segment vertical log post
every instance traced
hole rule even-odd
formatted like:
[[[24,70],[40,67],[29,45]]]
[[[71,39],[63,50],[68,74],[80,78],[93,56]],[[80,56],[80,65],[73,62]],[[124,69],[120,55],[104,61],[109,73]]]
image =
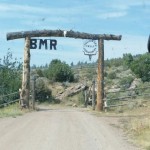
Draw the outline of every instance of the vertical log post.
[[[84,84],[85,86],[84,95],[85,103],[84,101],[84,106],[87,107],[88,103],[88,95],[87,91],[88,93],[87,81],[85,80]]]
[[[35,110],[35,76],[33,76],[32,81],[32,109]]]
[[[92,95],[92,109],[95,110],[95,80],[93,80],[93,84]]]
[[[29,108],[29,104],[30,88],[30,37],[26,37],[25,40],[24,54],[23,69],[23,73],[22,86],[21,95],[23,102],[22,106],[27,106],[25,107]]]
[[[103,110],[103,106],[104,90],[104,41],[103,39],[99,39],[98,42],[98,68],[97,83],[97,104],[96,109],[97,111],[101,111]]]
[[[33,76],[32,79],[32,108],[34,111],[35,107],[35,76]]]
[[[85,101],[84,106],[87,107],[87,106],[88,101],[87,90],[84,91],[84,95]]]

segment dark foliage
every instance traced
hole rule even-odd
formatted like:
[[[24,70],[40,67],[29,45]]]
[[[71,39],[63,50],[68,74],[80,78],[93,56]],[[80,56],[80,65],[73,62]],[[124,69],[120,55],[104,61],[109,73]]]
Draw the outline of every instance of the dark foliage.
[[[8,52],[6,56],[4,56],[3,60],[0,61],[0,86],[1,84],[0,89],[0,94],[6,94],[18,91],[18,90],[21,86],[21,73],[22,65],[21,63],[16,60],[18,59],[13,59],[12,54],[11,52]]]
[[[145,54],[140,56],[133,61],[130,68],[131,68],[131,69],[135,74],[138,78],[141,78],[143,82],[150,81],[150,54],[148,53]]]
[[[73,73],[70,66],[64,62],[59,61],[61,60],[55,59],[53,60],[52,60],[49,66],[49,68],[44,71],[44,75],[48,78],[53,81],[63,82],[67,81],[72,82],[74,79]]]
[[[126,65],[127,67],[131,67],[130,66],[133,61],[133,56],[129,53],[127,54],[123,54],[123,59],[124,65]]]
[[[52,92],[48,87],[48,83],[47,79],[43,78],[38,78],[36,81],[36,86],[35,91],[36,95],[34,96],[36,96],[36,100],[40,101],[38,102],[43,102],[47,101],[51,102],[52,100]]]
[[[16,60],[18,59],[13,59],[11,51],[10,53],[9,51],[3,59],[0,59],[0,96],[5,95],[16,92],[17,91],[18,91],[21,86],[21,73],[22,65],[21,63]],[[15,95],[3,96],[5,97],[0,97],[0,104],[6,103],[6,102],[14,100],[20,97],[19,96],[18,94],[17,94],[13,94]]]

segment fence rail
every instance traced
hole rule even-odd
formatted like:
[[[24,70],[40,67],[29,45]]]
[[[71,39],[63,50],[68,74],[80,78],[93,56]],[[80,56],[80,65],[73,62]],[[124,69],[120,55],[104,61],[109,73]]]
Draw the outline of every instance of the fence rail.
[[[106,92],[106,94],[113,93],[118,93],[128,91],[136,91],[137,90],[150,88],[150,86],[145,87],[132,89],[120,90],[118,91]]]
[[[3,107],[8,106],[8,105],[16,102],[19,101],[19,92],[14,92],[6,95],[2,95],[0,96],[0,100],[2,103],[0,105],[0,107]]]
[[[0,98],[6,97],[12,95],[19,94],[19,92],[13,92],[15,93],[11,93],[6,95],[1,95]]]
[[[129,101],[130,100],[125,98],[134,98],[140,96],[146,96],[146,95],[150,96],[150,93],[146,93],[144,94],[138,94],[138,95],[136,94],[129,96],[122,97],[114,98],[107,99],[107,101],[114,100]]]
[[[113,94],[117,93],[126,92],[126,94],[130,94],[132,95],[127,95],[122,97],[110,98],[106,97],[105,99],[104,97],[104,108],[106,109],[111,107],[115,107],[128,105],[129,100],[131,103],[131,101],[135,101],[138,99],[135,99],[142,96],[146,96],[150,97],[150,91],[148,94],[147,92],[143,93],[137,93],[137,95],[135,91],[138,91],[144,89],[150,89],[150,86],[148,86],[146,87],[131,89],[123,90],[110,92],[106,92],[106,96],[108,94],[115,93]],[[126,101],[127,103],[121,104],[107,104],[112,101],[117,101],[122,102]],[[128,93],[128,91],[135,92],[134,94],[130,93]]]
[[[21,99],[16,99],[18,100],[10,101],[11,102],[1,104],[0,107],[4,106],[4,107],[9,105],[10,104],[14,103],[19,101]]]

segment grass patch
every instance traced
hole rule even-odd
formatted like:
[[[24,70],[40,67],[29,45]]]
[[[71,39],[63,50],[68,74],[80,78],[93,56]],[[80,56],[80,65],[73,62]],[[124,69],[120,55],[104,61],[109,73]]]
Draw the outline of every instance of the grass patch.
[[[111,120],[111,116],[113,120],[117,119],[117,122],[113,122],[112,120],[110,125],[111,125],[115,127],[123,129],[129,138],[130,141],[138,146],[139,146],[145,149],[146,150],[150,150],[150,102],[146,102],[144,99],[141,103],[146,105],[140,105],[144,107],[138,107],[138,106],[132,109],[128,109],[127,107],[123,107],[123,112],[121,113],[117,113],[115,110],[118,108],[116,108],[113,110],[109,110],[109,111],[105,113],[103,112],[94,112],[91,114],[93,114],[99,117],[105,117]],[[109,121],[108,122],[109,124]]]
[[[141,117],[143,118],[139,117],[141,118],[131,119],[128,123],[128,132],[132,134],[134,139],[135,139],[136,143],[137,143],[143,147],[145,148],[143,149],[150,150],[150,116],[146,116],[148,117]]]
[[[0,118],[7,117],[17,117],[15,116],[23,115],[24,112],[20,110],[19,105],[20,104],[13,104],[6,107],[2,108],[0,108]]]
[[[146,129],[148,130],[143,130],[140,134],[136,136],[136,139],[140,145],[142,145],[146,150],[150,150],[150,129]]]
[[[137,135],[139,135],[144,134],[142,133],[148,130],[150,130],[150,118],[144,118],[140,119],[133,119],[131,122],[131,130]]]

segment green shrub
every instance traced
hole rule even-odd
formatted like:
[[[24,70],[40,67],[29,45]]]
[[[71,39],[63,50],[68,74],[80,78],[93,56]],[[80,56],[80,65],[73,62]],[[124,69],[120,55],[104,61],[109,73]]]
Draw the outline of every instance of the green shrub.
[[[121,95],[117,92],[115,93],[109,93],[106,95],[107,99],[109,99],[107,102],[108,105],[114,105],[118,103],[118,100],[114,100],[120,96]]]
[[[123,62],[125,66],[130,67],[130,66],[133,61],[133,56],[129,53],[127,54],[123,54]]]
[[[150,87],[150,82],[142,82],[138,87],[138,88],[141,88],[137,91],[142,94],[143,93],[150,93],[150,88],[144,88],[146,87]]]
[[[84,92],[81,91],[78,95],[78,98],[79,104],[84,104],[85,100],[84,97]]]
[[[43,72],[41,69],[36,69],[36,72],[39,77],[44,77]]]
[[[121,78],[120,82],[119,80],[119,85],[124,89],[125,89],[129,88],[134,79],[132,76],[130,76],[126,77]]]
[[[8,52],[4,57],[2,63],[0,58],[0,95],[2,94],[6,94],[18,91],[18,90],[21,86],[21,74],[22,64],[19,62],[18,62],[16,58],[14,59],[11,52]]]
[[[121,69],[116,69],[115,73],[116,72],[117,73],[121,73],[122,72]]]
[[[74,76],[70,66],[64,62],[59,61],[61,60],[55,59],[53,60],[52,60],[49,66],[49,68],[44,71],[44,76],[45,76],[51,80],[61,82],[69,81],[70,82],[74,81]]]
[[[113,85],[113,81],[109,79],[106,78],[104,84],[105,82],[105,85],[109,86]]]
[[[94,68],[90,67],[86,69],[86,74],[85,75],[88,80],[93,80],[94,77],[95,79],[96,72],[96,68]]]
[[[104,77],[107,77],[108,75],[108,74],[105,70],[104,72]]]
[[[143,82],[150,81],[150,54],[147,53],[147,54],[142,55],[135,59],[132,63],[130,67],[131,69],[138,78],[142,78],[141,79]]]
[[[122,58],[114,58],[109,60],[107,60],[109,59],[105,60],[105,68],[106,66],[110,67],[114,66],[117,67],[122,65],[123,63],[123,62]]]
[[[113,71],[109,73],[107,77],[109,78],[107,79],[115,79],[116,77],[116,72]]]
[[[46,81],[45,78],[38,78],[36,81],[36,86],[35,90],[36,94],[36,100],[40,101],[38,102],[43,102],[47,101],[52,102],[53,98],[52,97],[52,91],[49,89],[47,85],[49,84],[46,82],[44,81]]]

